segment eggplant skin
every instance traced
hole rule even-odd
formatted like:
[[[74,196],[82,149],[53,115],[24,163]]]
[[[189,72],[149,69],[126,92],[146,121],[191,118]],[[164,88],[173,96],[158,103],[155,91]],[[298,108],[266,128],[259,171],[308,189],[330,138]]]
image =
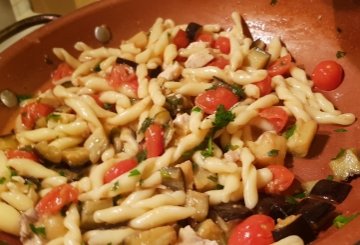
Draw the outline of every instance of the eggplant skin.
[[[331,180],[324,179],[319,181],[315,184],[315,185],[311,190],[310,195],[313,195],[318,196],[327,200],[333,201],[339,203],[343,202],[346,198],[350,191],[351,191],[352,187],[350,184],[333,181]]]
[[[190,22],[187,26],[186,31],[186,35],[190,42],[194,41],[196,38],[198,33],[202,28],[203,27],[199,24],[192,22]]]
[[[222,218],[226,222],[231,220],[238,219],[244,219],[252,215],[253,211],[245,207],[243,204],[239,203],[222,203],[212,207],[211,210],[213,211]]]
[[[117,57],[116,62],[118,64],[124,64],[129,66],[135,69],[136,69],[136,68],[138,64],[136,62],[129,60],[123,58]]]
[[[305,244],[306,244],[316,239],[317,234],[314,231],[310,225],[304,218],[301,214],[295,220],[284,227],[273,230],[272,233],[274,240],[274,241],[278,241],[282,239],[291,235],[296,235],[302,238]]]
[[[259,202],[256,207],[256,212],[259,213],[267,215],[271,217],[275,220],[279,218],[283,219],[290,215],[295,209],[297,204],[293,204],[286,201],[284,196],[270,196],[272,197],[267,197],[261,198]]]

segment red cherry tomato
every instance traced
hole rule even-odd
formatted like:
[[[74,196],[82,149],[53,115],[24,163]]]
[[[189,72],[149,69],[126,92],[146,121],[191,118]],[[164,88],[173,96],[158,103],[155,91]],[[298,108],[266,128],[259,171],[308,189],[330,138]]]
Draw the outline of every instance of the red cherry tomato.
[[[108,77],[108,81],[109,85],[113,87],[114,89],[118,89],[121,86],[123,86],[130,89],[135,93],[133,94],[137,94],[138,86],[138,82],[137,77],[133,68],[127,65],[123,64],[115,64],[112,68],[112,69]]]
[[[273,126],[277,133],[281,132],[283,130],[287,123],[289,118],[287,112],[283,109],[281,107],[273,106],[272,107],[266,108],[260,111],[259,116],[268,120]]]
[[[264,96],[271,93],[272,89],[271,82],[271,78],[272,77],[268,76],[263,80],[258,82],[253,83],[259,88],[260,92],[260,96]]]
[[[147,155],[147,158],[156,157],[162,155],[164,151],[165,145],[164,136],[164,132],[162,126],[158,124],[154,123],[155,124],[152,124],[146,129],[145,134],[145,142],[144,147],[146,151]]]
[[[290,187],[295,177],[293,173],[287,168],[281,165],[270,165],[266,167],[272,172],[273,176],[272,180],[265,186],[265,192],[271,194],[280,194],[284,191]]]
[[[282,57],[281,57],[269,66],[267,70],[268,70],[268,75],[272,77],[278,75],[282,75],[288,72],[292,64],[291,59],[291,55],[289,54]]]
[[[52,72],[51,75],[52,81],[56,81],[68,76],[72,76],[71,75],[73,72],[73,68],[66,63],[62,63],[58,65],[57,69]]]
[[[38,162],[39,160],[37,156],[36,156],[34,152],[27,151],[23,150],[8,150],[6,153],[7,158],[11,159],[16,158],[20,158],[32,160]]]
[[[260,214],[256,214],[249,217],[235,227],[232,231],[228,241],[228,245],[268,245],[274,242],[273,235],[272,237],[272,232],[275,228],[275,224],[274,220],[270,217],[265,215]]]
[[[214,48],[219,49],[222,53],[227,54],[231,53],[230,52],[230,42],[229,38],[220,36],[220,37],[217,38],[214,42]]]
[[[316,65],[312,74],[312,79],[316,87],[322,90],[328,91],[336,89],[342,82],[343,76],[343,70],[341,66],[337,62],[330,60],[325,60]]]
[[[55,187],[42,198],[38,203],[35,208],[38,213],[41,214],[53,214],[57,213],[65,206],[74,202],[77,202],[79,193],[79,191],[74,187],[69,184],[65,184]]]
[[[177,46],[177,49],[184,48],[186,48],[189,44],[190,42],[187,36],[185,31],[180,29],[174,37],[173,39],[173,43]]]
[[[206,65],[207,66],[213,66],[217,67],[221,69],[224,69],[226,65],[229,65],[229,61],[223,57],[221,56],[219,56],[215,58]]]
[[[127,159],[114,164],[114,165],[105,172],[103,181],[105,182],[103,183],[108,183],[112,181],[114,179],[123,174],[136,167],[137,166],[137,162],[133,159]]]
[[[224,105],[225,109],[229,109],[235,104],[239,101],[237,96],[231,91],[230,90],[223,87],[217,87],[216,89],[212,89],[204,92],[198,95],[195,99],[195,104],[208,114],[212,114],[215,113],[219,105]]]
[[[208,32],[201,32],[196,39],[196,41],[200,41],[209,43],[209,44],[211,48],[214,44],[214,39],[212,34]]]
[[[41,117],[47,116],[48,115],[54,111],[54,108],[50,105],[38,102],[34,102],[29,104],[22,108],[21,113],[21,119],[24,126],[28,129],[32,129],[35,125],[36,121]]]

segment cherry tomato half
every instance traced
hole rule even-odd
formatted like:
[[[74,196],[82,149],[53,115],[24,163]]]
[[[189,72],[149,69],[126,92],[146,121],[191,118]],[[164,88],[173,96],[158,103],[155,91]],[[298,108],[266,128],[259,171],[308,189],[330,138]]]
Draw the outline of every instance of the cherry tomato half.
[[[285,166],[279,165],[270,165],[266,167],[272,172],[273,177],[271,181],[265,186],[265,192],[271,194],[280,194],[284,191],[290,187],[295,177],[293,173],[287,168]]]
[[[145,144],[144,146],[147,154],[147,158],[156,157],[162,155],[164,151],[165,145],[164,132],[162,126],[158,124],[154,123],[155,124],[152,124],[146,129],[145,134]]]
[[[266,108],[260,111],[259,116],[266,119],[272,124],[274,128],[277,133],[281,132],[283,130],[287,123],[289,118],[287,112],[283,109],[281,107],[273,106],[272,107]]]
[[[341,66],[337,62],[330,60],[325,60],[316,65],[312,74],[312,79],[316,87],[322,90],[328,91],[336,89],[342,82],[343,76],[343,70]]]
[[[235,227],[232,231],[228,241],[228,245],[268,245],[274,242],[273,235],[272,237],[272,232],[275,228],[275,224],[274,220],[270,217],[265,215],[260,214],[256,214],[247,218]]]
[[[230,42],[229,38],[220,36],[220,37],[217,38],[214,42],[213,47],[220,50],[221,52],[225,54],[229,54],[230,52]]]
[[[74,202],[77,202],[79,193],[79,191],[74,187],[69,184],[62,184],[64,185],[56,186],[42,198],[38,203],[35,208],[38,213],[41,214],[53,214],[57,213],[65,206]]]
[[[21,113],[21,120],[23,124],[27,129],[31,129],[35,126],[37,119],[48,115],[54,111],[54,107],[50,106],[50,105],[38,102],[34,102],[29,104],[22,108]]]
[[[56,81],[68,76],[70,76],[73,72],[73,68],[69,65],[66,63],[62,63],[58,65],[57,69],[52,72],[51,75],[52,81]]]
[[[112,68],[112,69],[108,77],[108,81],[109,85],[116,89],[117,89],[121,86],[127,87],[128,88],[132,90],[135,95],[137,94],[138,86],[138,82],[137,77],[133,68],[127,65],[123,64],[115,64]]]
[[[128,160],[123,160],[117,163],[116,163],[105,172],[103,181],[105,182],[103,183],[108,183],[112,181],[114,179],[123,174],[136,167],[137,166],[137,162],[133,159],[126,159]]]
[[[264,96],[271,93],[272,89],[271,82],[271,77],[269,76],[268,75],[265,79],[258,82],[253,83],[259,88],[260,92],[260,96]]]
[[[212,114],[215,113],[219,105],[224,105],[225,109],[229,109],[235,104],[239,101],[237,96],[231,91],[230,90],[223,87],[217,87],[216,89],[212,89],[204,92],[198,95],[195,99],[195,104],[208,114]]]
[[[292,64],[291,60],[291,56],[292,55],[288,54],[278,59],[268,67],[268,75],[272,77],[278,75],[282,75],[288,72]]]
[[[217,67],[221,69],[224,69],[226,65],[229,65],[229,61],[223,57],[221,56],[217,56],[219,57],[216,57],[205,66],[213,66]]]
[[[189,44],[190,42],[185,31],[180,29],[174,37],[173,39],[173,43],[176,45],[177,49],[184,48],[186,48]]]
[[[10,159],[17,158],[27,159],[32,160],[38,162],[39,160],[35,153],[33,152],[22,150],[9,150],[6,152],[6,156]]]

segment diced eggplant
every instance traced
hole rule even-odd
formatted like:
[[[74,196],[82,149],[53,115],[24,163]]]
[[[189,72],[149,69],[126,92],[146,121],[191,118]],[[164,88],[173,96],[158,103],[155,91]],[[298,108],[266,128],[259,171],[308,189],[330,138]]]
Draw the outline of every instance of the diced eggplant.
[[[261,69],[267,66],[268,63],[270,59],[271,55],[267,52],[259,48],[255,47],[251,49],[246,57],[244,62],[245,66],[249,66],[254,68],[257,69]]]
[[[186,31],[186,35],[190,42],[194,41],[196,38],[199,32],[201,31],[202,27],[201,25],[193,22],[190,22],[187,26]]]
[[[295,212],[297,214],[301,214],[303,217],[310,225],[314,231],[319,231],[325,228],[332,220],[334,215],[333,211],[335,210],[335,206],[330,203],[326,201],[312,198],[305,198],[299,203]]]
[[[304,219],[302,215],[297,215],[299,216],[289,216],[284,220],[280,221],[272,232],[273,237],[275,241],[278,241],[282,239],[291,235],[296,235],[302,238],[304,242],[304,243],[308,243],[314,240],[315,239],[317,234],[314,232],[308,222]]]
[[[336,158],[330,161],[330,167],[336,180],[344,181],[353,176],[358,175],[360,174],[360,160],[357,155],[357,153],[355,149],[348,149],[340,151],[340,152]]]
[[[254,41],[253,42],[250,47],[251,48],[258,48],[264,50],[265,50],[266,46],[265,42],[264,42],[260,39],[258,39]]]
[[[8,135],[4,135],[0,136],[0,150],[6,150],[15,149],[17,148],[19,143],[18,142],[14,134],[6,134]]]
[[[166,245],[175,244],[177,237],[174,227],[170,226],[161,226],[163,227],[158,227],[150,229],[151,230],[142,231],[126,237],[123,244],[126,245]]]
[[[212,206],[211,209],[217,213],[225,222],[236,219],[244,219],[249,216],[253,214],[253,211],[245,207],[243,204],[239,203],[222,203],[215,206]]]
[[[118,64],[124,64],[129,66],[133,68],[133,69],[137,69],[136,68],[138,64],[136,62],[129,60],[123,58],[117,57],[116,62]]]
[[[226,244],[226,239],[225,235],[223,231],[214,221],[210,219],[207,219],[205,220],[199,224],[196,230],[197,235],[204,239],[211,240],[218,242],[218,244]]]
[[[148,74],[150,78],[157,78],[157,77],[162,71],[162,70],[161,66],[159,66],[154,69],[150,69],[148,70]]]
[[[204,193],[198,192],[192,190],[188,190],[186,194],[186,199],[185,206],[190,207],[194,207],[196,210],[195,214],[190,217],[194,219],[194,220],[200,222],[204,220],[207,217],[209,208],[209,196]]]
[[[185,190],[185,183],[183,173],[180,168],[176,167],[165,167],[167,168],[162,168],[160,171],[162,179],[162,184],[174,191],[181,190]]]
[[[350,191],[351,191],[352,187],[350,184],[333,181],[331,180],[324,179],[319,181],[318,181],[312,189],[310,193],[310,195],[315,195],[325,199],[339,203],[343,202],[346,198]]]
[[[108,208],[112,206],[113,204],[112,199],[105,199],[103,200],[93,200],[85,201],[82,206],[81,215],[81,228],[84,229],[88,230],[89,229],[99,228],[104,225],[102,224],[96,223],[93,218],[93,215],[95,211]]]
[[[287,141],[287,147],[289,152],[293,155],[297,157],[305,157],[307,154],[314,137],[317,131],[317,123],[313,120],[306,121],[306,122],[300,119],[301,120],[297,120],[293,130],[292,133],[287,136],[286,135]]]
[[[176,165],[176,166],[180,168],[182,171],[184,176],[185,184],[186,189],[193,189],[194,180],[193,175],[194,177],[192,162],[188,160]]]
[[[82,147],[73,147],[75,148],[64,149],[62,152],[62,157],[63,161],[69,165],[71,167],[77,167],[82,166],[88,162],[89,162],[89,152],[86,148]]]
[[[301,182],[297,179],[295,178],[289,188],[287,189],[283,192],[281,194],[285,196],[291,196],[299,194],[306,192],[305,191],[303,187]]]
[[[196,190],[203,192],[206,191],[210,190],[215,189],[218,183],[217,182],[212,176],[214,176],[212,173],[200,167],[197,169],[196,170],[194,176],[194,182]]]
[[[271,217],[276,220],[277,218],[283,219],[290,215],[294,210],[296,206],[296,203],[293,203],[287,202],[284,196],[272,196],[270,197],[265,197],[260,199],[259,202],[256,207],[257,212],[263,214],[267,215]]]
[[[49,146],[47,142],[46,141],[42,141],[38,143],[37,143],[34,148],[36,153],[43,159],[46,161],[48,161],[55,164],[59,164],[60,163],[62,159],[62,155],[61,151],[57,148],[53,146]]]

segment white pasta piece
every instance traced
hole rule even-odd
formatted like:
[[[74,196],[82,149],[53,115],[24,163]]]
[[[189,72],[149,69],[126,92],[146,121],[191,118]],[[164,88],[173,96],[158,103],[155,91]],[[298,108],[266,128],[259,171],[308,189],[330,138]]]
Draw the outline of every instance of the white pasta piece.
[[[207,52],[208,50],[207,48],[208,44],[204,42],[195,41],[197,42],[192,42],[185,48],[180,49],[179,51],[179,55],[183,57],[188,57],[193,54],[195,53],[202,52]]]
[[[184,77],[193,76],[203,81],[203,80],[207,80],[208,81],[212,80],[214,76],[215,76],[226,82],[230,81],[229,80],[228,76],[226,75],[225,71],[217,67],[213,66],[205,66],[207,67],[197,68],[187,68],[183,70],[182,74]]]
[[[78,138],[75,136],[82,137],[88,135],[89,131],[88,125],[85,121],[79,120],[66,124],[61,124],[57,125],[54,129],[57,131],[70,136],[74,136],[74,138]]]
[[[245,84],[243,88],[245,93],[247,97],[251,97],[257,99],[260,97],[260,91],[259,87],[253,84]]]
[[[75,181],[70,184],[77,189],[81,193],[90,191],[92,189],[91,182],[90,178],[88,177],[84,177],[79,180],[80,181]]]
[[[79,41],[74,44],[74,48],[79,51],[83,51],[92,49],[92,47],[91,47],[85,43],[80,41]]]
[[[213,173],[231,173],[236,172],[238,168],[237,164],[233,162],[229,162],[224,159],[220,159],[216,157],[208,157],[204,158],[201,154],[201,151],[198,151],[194,153],[193,157],[193,161],[195,162],[201,167]]]
[[[284,104],[290,111],[293,116],[298,120],[300,119],[304,121],[309,121],[311,118],[309,114],[304,110],[302,106],[299,102],[285,101]]]
[[[79,227],[80,223],[80,216],[75,204],[72,204],[66,213],[66,216],[64,220],[64,225],[68,230],[64,237],[64,245],[70,245],[81,244],[82,236],[81,237],[81,232]]]
[[[130,99],[125,95],[121,93],[113,91],[105,91],[100,93],[99,100],[105,103],[114,104],[119,104],[124,108],[129,108],[131,105]]]
[[[205,129],[209,129],[214,127],[215,115],[216,114],[212,114],[210,115],[203,119],[203,120],[200,125],[200,129],[204,130]]]
[[[119,229],[93,230],[89,231],[84,234],[84,239],[86,243],[86,244],[91,245],[114,244],[120,244],[123,242],[125,238],[131,235],[136,232],[136,231],[130,228],[117,228]]]
[[[184,64],[186,68],[199,68],[204,66],[214,58],[215,57],[208,52],[200,51],[202,52],[198,52],[191,54],[185,62],[185,64]]]
[[[171,64],[172,64],[174,60],[177,56],[178,55],[177,50],[177,48],[175,44],[171,43],[172,44],[167,45],[164,51],[163,57],[164,63],[164,67],[166,67]]]
[[[61,48],[53,48],[53,52],[59,59],[64,61],[68,64],[73,68],[76,69],[80,64],[80,62],[68,53],[65,49]]]
[[[175,147],[169,147],[171,148],[167,148],[163,154],[155,160],[154,165],[153,167],[152,165],[152,171],[156,171],[164,167],[166,167],[177,160],[178,159],[174,158],[175,152],[176,151]],[[149,176],[145,174],[144,177],[145,177]]]
[[[176,191],[174,192],[168,193],[158,194],[146,199],[138,201],[138,202],[132,205],[134,207],[146,209],[153,209],[161,206],[168,205],[173,205],[177,206],[184,205],[186,196],[184,191]]]
[[[314,93],[315,98],[319,105],[322,111],[329,113],[336,114],[340,111],[336,111],[333,104],[326,98],[325,97],[323,94],[319,93]]]
[[[52,176],[54,177],[49,177],[44,179],[41,183],[41,187],[44,188],[51,188],[67,183],[67,178],[64,176]]]
[[[150,197],[154,194],[155,190],[156,189],[143,189],[133,192],[127,196],[125,200],[120,204],[123,206],[131,206],[142,200],[146,199]],[[155,172],[158,173],[160,172]]]
[[[151,79],[149,83],[149,94],[154,104],[159,106],[163,106],[165,103],[166,99],[161,90],[160,83],[161,85],[160,79]]]
[[[61,85],[56,85],[53,90],[54,95],[59,98],[75,97],[76,95],[68,91],[68,89],[67,89]]]
[[[260,168],[262,169],[257,169],[257,187],[258,189],[262,189],[268,183],[272,180],[273,176],[271,171],[267,168]]]
[[[198,133],[198,132],[200,129],[201,121],[204,115],[204,114],[202,110],[199,111],[193,110],[192,111],[190,115],[189,122],[189,128],[192,133]]]
[[[241,17],[238,12],[234,11],[233,13],[232,11],[231,17],[234,23],[234,26],[232,31],[235,35],[236,33],[237,38],[242,39],[244,38],[244,35],[241,21]]]
[[[25,211],[29,209],[34,207],[34,204],[32,200],[26,195],[18,191],[14,190],[7,192],[0,193],[1,200],[2,199],[13,207],[20,211]]]
[[[115,159],[110,159],[92,167],[90,171],[89,177],[91,181],[93,188],[95,188],[99,187],[103,185],[103,177],[106,171],[115,163],[125,159],[126,158],[113,158]]]
[[[108,91],[113,89],[109,84],[107,80],[101,77],[97,77],[92,75],[91,76],[78,78],[84,85],[85,87],[90,89],[94,91]]]
[[[94,220],[95,222],[100,223],[104,222],[107,223],[114,224],[127,221],[131,219],[135,218],[145,213],[148,210],[138,207],[128,206],[124,206],[123,205],[119,206],[116,206],[100,210],[95,211],[94,216],[93,214]]]
[[[285,79],[286,83],[300,91],[304,94],[309,98],[313,98],[314,96],[313,91],[312,93],[311,87],[307,84],[294,78],[290,77]]]
[[[94,126],[98,128],[102,128],[102,126],[99,120],[96,116],[92,109],[84,102],[82,101],[78,98],[66,98],[64,101],[66,105],[67,105],[73,109],[77,114],[80,117],[84,120],[90,123]]]
[[[312,107],[307,107],[306,109],[310,114],[312,118],[320,124],[335,124],[347,126],[347,125],[351,125],[356,119],[355,115],[351,113],[344,113],[339,115],[335,115],[330,113],[318,111],[311,108]]]
[[[279,98],[274,94],[269,94],[260,98],[253,103],[249,105],[246,109],[249,110],[257,110],[267,108],[272,106],[278,103],[279,103]]]
[[[56,138],[61,135],[56,131],[57,130],[46,128],[40,128],[36,129],[27,131],[24,131],[16,135],[17,138],[20,143],[21,141],[22,143],[23,139],[36,143],[37,142],[44,141],[48,141],[52,140]]]
[[[242,65],[243,59],[243,55],[241,51],[240,44],[238,40],[234,35],[230,35],[230,55],[229,53],[230,61],[230,67],[231,71],[235,71]],[[238,32],[237,34],[239,34]],[[240,35],[242,35],[241,33]]]
[[[159,38],[154,45],[154,55],[157,56],[161,56],[163,53],[166,47],[168,46],[169,42],[169,38],[168,36],[170,33],[166,31],[164,31],[160,36]]]
[[[235,83],[240,85],[244,85],[256,82],[261,81],[265,79],[267,75],[267,71],[265,70],[252,70],[250,71],[238,70],[234,72],[229,72],[230,79],[235,82]]]
[[[62,137],[57,139],[56,139],[50,143],[49,142],[49,146],[55,147],[56,148],[60,150],[65,150],[63,149],[71,148],[77,146],[84,141],[82,138],[76,137]]]
[[[147,62],[151,57],[153,52],[152,48],[147,48],[147,49],[140,53],[135,56],[135,62],[140,64],[143,63],[147,63]]]
[[[136,47],[134,43],[124,43],[120,45],[120,47],[121,51],[126,53],[130,53],[134,55],[135,55],[141,52],[141,49]]]
[[[203,25],[203,30],[206,32],[219,32],[221,30],[221,26],[218,24],[207,24]]]
[[[134,219],[129,222],[129,226],[136,229],[149,229],[178,221],[179,220],[185,219],[195,214],[196,210],[192,207],[171,206],[163,206],[159,207],[147,212],[140,216]]]
[[[162,61],[161,58],[157,57],[153,57],[151,58],[147,61],[146,66],[149,69],[155,69],[160,66],[162,65]]]
[[[138,93],[137,93],[139,98],[145,98],[147,95],[148,97],[148,85],[149,81],[147,77],[148,73],[148,72],[147,68],[145,64],[139,64],[136,69],[136,74],[138,78],[138,85],[139,83],[138,89]]]
[[[125,42],[130,43],[134,43],[135,46],[142,49],[146,46],[148,41],[148,37],[146,33],[143,31],[141,31],[137,33]]]
[[[199,82],[195,83],[191,82],[188,82],[190,83],[185,83],[177,89],[176,88],[175,92],[181,94],[188,96],[196,96],[201,93],[205,91],[210,88],[211,88],[212,84],[211,83]]]
[[[89,107],[91,107],[95,114],[98,118],[103,118],[112,117],[116,115],[115,113],[108,110],[106,110],[98,105],[94,98],[88,95],[83,95],[79,97],[81,98],[80,99],[86,103]]]
[[[233,134],[239,130],[241,128],[247,124],[254,118],[258,115],[258,112],[256,110],[250,109],[252,110],[245,110],[241,112],[236,115],[235,119],[226,126],[226,130],[231,134]]]
[[[117,57],[115,56],[111,56],[107,58],[101,62],[99,66],[100,66],[101,71],[105,71],[112,68],[110,67],[113,66],[115,64]]]
[[[121,57],[122,56],[122,52],[120,49],[114,48],[109,48],[101,47],[99,48],[86,50],[80,54],[79,59],[79,60],[83,62],[89,60],[89,59],[98,58],[103,59],[108,57],[111,56]]]
[[[270,42],[267,47],[268,47],[267,52],[271,55],[270,62],[273,62],[279,58],[280,56],[281,49],[282,45],[279,37],[273,37]]]
[[[114,158],[115,154],[115,149],[112,145],[108,145],[106,149],[104,151],[101,156],[101,160],[104,161],[108,160],[112,158]]]
[[[180,76],[183,69],[183,68],[178,62],[174,62],[174,63],[167,66],[158,76],[160,79],[160,77],[165,79],[166,80],[174,80],[178,78]]]
[[[94,59],[80,64],[74,71],[71,76],[71,80],[74,81],[76,81],[77,77],[82,76],[80,75],[85,75],[91,72],[91,71],[100,61],[100,59]]]
[[[17,171],[19,175],[31,177],[38,178],[42,179],[54,176],[58,176],[58,173],[52,170],[47,168],[40,164],[32,160],[26,159],[9,159],[8,162],[8,166],[13,168]]]
[[[295,235],[291,235],[289,236],[284,238],[278,241],[271,244],[272,245],[290,245],[288,244],[295,245],[304,245],[304,242],[299,236]]]
[[[291,76],[297,80],[310,85],[307,79],[307,77],[306,72],[302,69],[296,66],[292,66],[290,69],[290,72]]]
[[[87,139],[84,143],[84,148],[88,149],[89,154],[89,158],[92,163],[96,163],[100,158],[102,153],[104,152],[107,147],[109,143],[109,140],[102,127],[98,127],[94,131]]]
[[[106,119],[109,124],[120,126],[128,123],[133,121],[138,118],[140,114],[144,111],[146,107],[150,105],[151,101],[151,97],[146,97],[129,108],[120,113],[114,117]]]
[[[120,140],[125,143],[123,143],[124,147],[124,152],[128,154],[129,156],[133,156],[138,152],[139,148],[139,146],[131,130],[127,128],[123,128],[121,131],[120,136]]]
[[[208,131],[208,129],[202,129],[204,130],[200,130],[196,133],[192,133],[181,138],[179,141],[178,145],[174,154],[174,162],[175,160],[175,159],[179,159],[183,153],[195,147],[201,143],[205,137]]]
[[[13,207],[5,203],[0,201],[0,211],[1,215],[0,224],[0,231],[4,231],[4,232],[18,236],[19,234],[20,222],[21,216],[19,212]]]
[[[148,47],[156,42],[159,38],[163,31],[163,24],[164,20],[161,18],[157,18],[154,23],[150,29],[150,34],[148,43],[147,47]]]
[[[160,185],[162,181],[162,177],[160,172],[158,171],[152,174],[147,178],[142,181],[141,186],[143,188],[152,188],[156,187]]]
[[[255,159],[254,157],[248,148],[244,147],[242,150],[240,158],[241,158],[242,166],[242,176],[244,188],[244,199],[245,205],[246,207],[251,209],[255,207],[258,201],[257,182],[257,172],[255,167],[252,163]]]
[[[64,239],[63,237],[60,237],[53,239],[46,243],[46,245],[63,245],[64,243]]]

